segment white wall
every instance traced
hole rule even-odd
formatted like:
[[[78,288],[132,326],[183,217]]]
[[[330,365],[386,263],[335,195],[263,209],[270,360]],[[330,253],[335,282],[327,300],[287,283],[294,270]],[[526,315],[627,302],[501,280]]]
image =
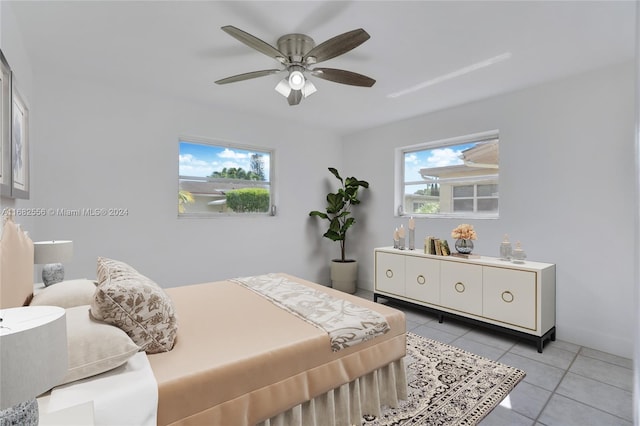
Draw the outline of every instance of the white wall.
[[[327,262],[331,255],[308,211],[322,206],[325,194],[324,182],[330,176],[326,169],[340,158],[341,144],[337,136],[315,129],[205,107],[162,96],[103,86],[87,81],[73,80],[40,72],[37,76],[38,106],[41,113],[33,123],[41,138],[33,158],[34,177],[33,181],[34,199],[38,207],[58,209],[95,208],[127,208],[129,213],[127,217],[46,217],[37,219],[33,235],[38,239],[70,239],[74,241],[74,259],[66,265],[67,277],[95,277],[96,256],[112,257],[127,262],[163,286],[174,286],[270,272],[287,272],[322,283],[330,283]],[[178,163],[178,138],[182,135],[199,136],[275,149],[277,216],[252,218],[177,219]]]
[[[349,136],[345,141],[344,154],[353,173],[371,183],[370,199],[362,206],[366,211],[362,226],[356,225],[358,236],[357,254],[360,261],[360,287],[373,288],[373,247],[390,245],[394,228],[408,220],[393,216],[394,151],[397,147],[495,129],[500,130],[500,218],[496,220],[471,220],[479,235],[475,252],[497,257],[499,244],[504,233],[521,242],[531,260],[555,263],[557,267],[557,338],[631,358],[634,338],[628,330],[634,319],[634,263],[638,259],[634,245],[636,207],[634,201],[634,188],[637,171],[634,160],[634,64],[629,63],[506,95],[380,127]],[[450,239],[450,231],[461,221],[448,219],[417,219],[416,234],[418,243],[428,234]],[[414,96],[429,96],[428,90]]]

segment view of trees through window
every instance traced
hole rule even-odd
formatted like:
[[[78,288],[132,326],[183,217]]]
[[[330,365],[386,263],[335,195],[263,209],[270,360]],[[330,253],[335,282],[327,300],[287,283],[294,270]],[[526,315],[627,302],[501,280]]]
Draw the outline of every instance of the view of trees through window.
[[[495,134],[444,141],[437,143],[429,143],[402,149],[401,163],[403,180],[399,186],[401,193],[398,198],[401,204],[399,211],[404,214],[421,215],[452,215],[472,217],[498,217],[499,138],[496,132]]]
[[[270,174],[273,155],[271,151],[237,146],[219,145],[209,142],[179,140],[179,178],[178,211],[179,215],[192,216],[247,213],[266,213],[270,212],[272,190]]]

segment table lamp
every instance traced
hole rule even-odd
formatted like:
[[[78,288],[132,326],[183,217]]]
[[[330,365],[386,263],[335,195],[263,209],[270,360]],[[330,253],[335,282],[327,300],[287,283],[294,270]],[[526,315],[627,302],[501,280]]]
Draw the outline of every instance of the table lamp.
[[[0,369],[2,377],[0,384],[0,424],[13,425],[37,425],[39,420],[38,404],[36,397],[61,383],[68,370],[68,355],[65,310],[59,307],[47,306],[31,306],[0,310]]]
[[[34,242],[34,264],[44,264],[42,271],[42,279],[45,286],[48,286],[63,281],[64,277],[64,268],[61,262],[70,261],[73,253],[73,241],[57,240],[55,241]]]

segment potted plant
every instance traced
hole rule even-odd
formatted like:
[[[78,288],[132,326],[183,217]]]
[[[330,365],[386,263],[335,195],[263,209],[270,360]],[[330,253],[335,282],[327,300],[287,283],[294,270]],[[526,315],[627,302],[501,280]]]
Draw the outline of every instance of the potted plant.
[[[346,258],[346,238],[347,230],[355,223],[355,219],[351,214],[351,207],[360,203],[357,192],[361,188],[369,188],[369,183],[352,177],[342,178],[336,169],[331,167],[327,169],[341,182],[337,192],[327,194],[326,198],[327,202],[325,212],[317,211],[311,211],[308,216],[316,216],[329,221],[329,229],[322,235],[333,241],[339,242],[341,254],[340,259],[333,259],[331,265],[331,278],[333,288],[353,294],[356,290],[357,266],[356,260]]]

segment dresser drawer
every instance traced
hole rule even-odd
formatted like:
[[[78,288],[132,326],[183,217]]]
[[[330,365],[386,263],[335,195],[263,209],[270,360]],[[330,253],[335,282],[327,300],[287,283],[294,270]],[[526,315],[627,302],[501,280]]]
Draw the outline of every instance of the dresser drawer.
[[[537,279],[535,272],[514,270],[503,268],[484,267],[483,276],[483,316],[508,324],[527,328],[536,331],[537,293],[536,285]]]
[[[440,304],[440,262],[436,260],[407,256],[405,263],[405,293],[407,297],[420,301],[435,304]]]
[[[387,253],[376,252],[375,262],[376,262],[375,268],[376,272],[375,277],[375,290],[403,296],[405,293],[405,256]]]
[[[461,262],[442,261],[440,270],[441,278],[441,292],[440,296],[442,305],[465,313],[477,315],[482,315],[482,303],[483,299],[482,295],[483,287],[482,266],[460,263]]]

